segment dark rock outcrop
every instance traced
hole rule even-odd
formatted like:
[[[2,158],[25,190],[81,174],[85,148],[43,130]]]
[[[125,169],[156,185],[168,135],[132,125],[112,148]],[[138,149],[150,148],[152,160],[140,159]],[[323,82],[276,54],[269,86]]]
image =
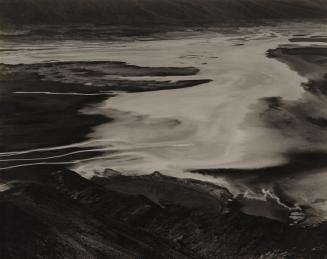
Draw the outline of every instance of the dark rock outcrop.
[[[248,216],[239,212],[237,202],[231,200],[228,191],[217,186],[192,180],[181,180],[156,174],[148,176],[130,177],[116,175],[109,179],[95,178],[91,181],[83,178],[73,172],[65,170],[44,175],[41,181],[11,182],[11,189],[0,193],[0,227],[1,231],[0,254],[3,258],[171,258],[324,258],[327,250],[325,239],[327,228],[326,223],[312,228],[292,227],[288,225],[261,217]],[[154,193],[160,193],[154,202]],[[199,194],[191,198],[190,193]],[[126,191],[121,187],[126,184]]]

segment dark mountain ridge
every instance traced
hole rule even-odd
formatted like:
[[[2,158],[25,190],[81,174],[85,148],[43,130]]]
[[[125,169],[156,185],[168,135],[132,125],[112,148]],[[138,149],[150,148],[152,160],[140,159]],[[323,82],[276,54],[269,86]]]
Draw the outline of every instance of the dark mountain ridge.
[[[0,218],[1,222],[0,257],[8,259],[33,258],[111,258],[124,259],[139,258],[145,259],[160,258],[164,259],[203,258],[209,259],[224,258],[244,258],[248,259],[265,258],[325,258],[327,247],[325,240],[327,229],[326,222],[311,228],[293,226],[261,217],[249,216],[239,212],[237,201],[231,201],[229,191],[210,184],[188,179],[182,180],[164,176],[158,173],[147,176],[131,177],[118,175],[110,178],[96,178],[88,180],[71,171],[66,170],[50,172],[40,170],[34,174],[34,180],[22,182],[16,180],[10,183],[10,189],[0,193]],[[189,195],[196,199],[194,203],[189,202]],[[120,188],[122,184],[127,185],[128,189]],[[155,196],[156,202],[152,201]]]
[[[151,25],[155,24],[176,25],[198,25],[240,22],[244,21],[248,22],[265,19],[292,19],[315,18],[327,18],[327,0],[121,0],[117,1],[113,0],[6,0],[0,0],[0,25],[51,24],[68,24],[89,23],[93,24],[130,25]]]

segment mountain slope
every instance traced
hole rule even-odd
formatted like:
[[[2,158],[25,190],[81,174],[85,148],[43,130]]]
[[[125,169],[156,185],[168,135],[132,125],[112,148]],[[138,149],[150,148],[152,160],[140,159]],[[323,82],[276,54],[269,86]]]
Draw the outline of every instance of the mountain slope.
[[[40,258],[55,259],[59,258],[122,259],[187,259],[204,258],[208,259],[227,258],[243,258],[248,259],[271,258],[326,258],[327,248],[326,238],[327,224],[325,223],[309,228],[294,226],[261,217],[251,216],[240,213],[238,202],[231,200],[231,195],[226,189],[210,184],[188,179],[177,179],[156,173],[146,176],[131,177],[118,175],[105,178],[96,178],[88,180],[71,171],[65,170],[53,172],[46,171],[34,172],[38,180],[21,182],[15,181],[10,183],[10,189],[0,193],[0,258],[12,259],[31,258]],[[6,177],[13,177],[9,173]]]
[[[327,0],[118,0],[45,0],[0,0],[0,20],[1,24],[14,24],[18,25],[27,24],[98,23],[112,24],[116,25],[125,24],[151,24],[155,23],[164,24],[207,24],[238,21],[244,20],[251,21],[258,19],[269,19],[316,18],[327,17]]]

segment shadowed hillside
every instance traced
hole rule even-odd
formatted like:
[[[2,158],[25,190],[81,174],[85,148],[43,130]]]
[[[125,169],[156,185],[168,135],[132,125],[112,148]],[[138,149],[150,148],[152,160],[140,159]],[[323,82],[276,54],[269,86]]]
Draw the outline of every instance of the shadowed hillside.
[[[0,0],[0,21],[2,25],[7,24],[13,25],[32,24],[67,24],[76,23],[127,24],[151,24],[155,23],[164,24],[194,24],[198,25],[205,24],[211,24],[223,22],[248,21],[253,21],[259,19],[277,19],[318,18],[327,17],[327,1],[323,0],[118,0],[34,0]]]

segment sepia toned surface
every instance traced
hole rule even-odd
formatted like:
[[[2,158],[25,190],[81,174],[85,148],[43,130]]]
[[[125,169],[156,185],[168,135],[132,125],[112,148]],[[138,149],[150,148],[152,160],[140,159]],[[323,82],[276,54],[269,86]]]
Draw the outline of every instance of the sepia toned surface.
[[[80,0],[73,14],[57,13],[55,3],[40,1],[38,13],[31,1],[16,1],[17,6],[29,12],[13,22],[12,2],[0,0],[0,4],[8,9],[1,9],[0,52],[0,201],[1,257],[9,258],[325,258],[327,247],[325,240],[327,211],[326,174],[326,119],[327,31],[323,1],[245,1],[208,1],[200,11],[195,11],[196,1],[189,7],[185,1],[154,1],[98,2],[86,16],[81,16],[86,4]],[[92,12],[97,13],[99,5],[109,9],[123,20],[106,20],[101,15],[96,18],[110,24],[95,25]],[[169,10],[163,20],[160,7]],[[142,10],[126,17],[128,10]],[[220,9],[220,19],[211,17]],[[60,7],[66,11],[71,1]],[[174,16],[171,10],[186,14]],[[40,10],[45,14],[34,20]],[[134,19],[134,26],[125,26]],[[308,11],[302,20],[303,9]],[[266,3],[266,13],[261,10]]]

